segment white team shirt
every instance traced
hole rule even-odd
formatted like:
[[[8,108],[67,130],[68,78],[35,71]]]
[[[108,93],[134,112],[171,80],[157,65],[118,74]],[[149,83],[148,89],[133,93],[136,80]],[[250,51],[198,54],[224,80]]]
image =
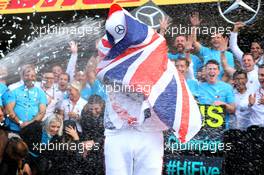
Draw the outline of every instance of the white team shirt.
[[[246,85],[248,90],[249,88],[251,92],[255,92],[260,86],[258,78],[258,67],[256,66],[253,67],[255,68],[251,71],[247,73],[248,81]]]
[[[239,93],[236,89],[234,92],[235,98],[236,112],[235,110],[236,121],[235,128],[237,129],[244,130],[249,126],[250,122],[250,116],[252,115],[252,111],[251,110],[248,106],[249,102],[249,97],[252,93],[248,88],[243,94]]]
[[[61,105],[60,110],[64,111],[64,120],[73,120],[75,121],[77,126],[77,130],[80,132],[82,132],[82,129],[80,124],[78,120],[70,118],[68,115],[69,112],[73,112],[79,115],[80,118],[81,116],[81,112],[83,108],[87,103],[87,101],[80,97],[76,104],[77,105],[73,105],[70,99],[63,100],[62,104]]]
[[[250,119],[250,125],[256,125],[264,127],[264,106],[263,104],[259,104],[258,102],[260,98],[264,95],[264,90],[263,88],[259,88],[256,92],[256,101],[254,105],[252,107],[253,113]]]
[[[43,119],[41,120],[43,121],[50,116],[52,116],[53,115],[55,111],[57,106],[58,106],[58,103],[62,101],[64,97],[64,94],[59,90],[55,84],[50,88],[48,89],[47,90],[43,88],[42,89],[45,93],[48,101],[48,105],[47,106],[45,115]]]

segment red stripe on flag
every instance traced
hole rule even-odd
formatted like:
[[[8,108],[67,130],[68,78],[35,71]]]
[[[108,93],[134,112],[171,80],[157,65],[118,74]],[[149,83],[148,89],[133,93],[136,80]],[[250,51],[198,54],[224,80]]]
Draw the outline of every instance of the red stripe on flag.
[[[134,85],[136,90],[138,87],[143,92],[146,97],[148,97],[153,85],[158,81],[167,68],[167,64],[168,60],[167,55],[167,50],[166,41],[164,41],[156,48],[155,48],[145,61],[139,65],[136,71],[130,81],[130,85]],[[147,84],[148,88],[146,90],[145,88]]]
[[[186,140],[186,136],[188,131],[189,123],[190,108],[189,99],[189,95],[185,84],[183,75],[180,75],[179,73],[179,77],[182,89],[182,114],[180,128],[179,133],[179,137],[180,141],[184,143]]]
[[[160,37],[158,36],[160,35],[156,34],[154,36],[153,34],[151,41],[148,43],[144,45],[138,47],[132,48],[128,48],[125,52],[114,59],[113,62],[114,62],[128,55],[141,49],[154,42],[154,41]]]
[[[135,52],[145,47],[153,42],[158,38],[160,37],[158,36],[160,35],[156,34],[154,36],[153,34],[151,41],[148,43],[139,47],[131,48],[127,49],[125,52],[114,59],[109,64],[104,67],[104,68],[113,63],[114,62],[118,61],[118,60],[122,59],[122,58],[127,56],[134,52]],[[99,68],[97,73],[99,73],[103,68],[100,69]]]
[[[113,46],[107,41],[109,40],[103,39],[102,38],[102,43],[104,47],[111,48]]]
[[[128,55],[141,49],[147,46],[145,45],[142,46],[133,48],[130,48],[125,51],[125,52],[114,59],[113,62],[117,61],[123,58],[124,57],[128,56]],[[153,36],[153,37],[150,43],[147,44],[150,44],[156,40],[158,36]]]

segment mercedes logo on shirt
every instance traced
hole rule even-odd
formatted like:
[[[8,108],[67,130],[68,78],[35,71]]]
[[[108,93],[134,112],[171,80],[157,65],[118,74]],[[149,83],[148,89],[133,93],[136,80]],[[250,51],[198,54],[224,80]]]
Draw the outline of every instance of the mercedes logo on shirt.
[[[261,0],[255,0],[255,3],[257,3],[257,5],[256,9],[255,9],[246,3],[242,0],[236,0],[231,1],[232,3],[226,10],[222,11],[221,4],[221,0],[218,0],[218,9],[221,16],[228,22],[233,24],[238,21],[232,21],[225,15],[229,14],[234,11],[240,8],[244,9],[253,14],[251,16],[251,17],[247,19],[249,20],[243,21],[243,23],[248,24],[252,22],[256,17],[260,9],[261,4]],[[238,15],[237,13],[234,15]],[[254,3],[253,0],[252,2]]]

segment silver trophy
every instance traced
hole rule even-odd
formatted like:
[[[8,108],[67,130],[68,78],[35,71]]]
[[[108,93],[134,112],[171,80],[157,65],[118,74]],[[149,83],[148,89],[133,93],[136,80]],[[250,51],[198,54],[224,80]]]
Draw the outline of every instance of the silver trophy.
[[[244,8],[249,11],[255,14],[249,19],[243,22],[243,23],[248,24],[252,23],[252,22],[256,17],[260,9],[261,5],[261,0],[258,0],[258,5],[256,10],[251,7],[242,0],[235,0],[232,4],[232,5],[227,8],[228,9],[224,10],[224,13],[221,7],[221,2],[224,0],[218,0],[218,9],[220,13],[221,16],[228,22],[232,24],[236,23],[235,22],[230,20],[231,19],[228,19],[225,15],[239,8],[240,7]]]

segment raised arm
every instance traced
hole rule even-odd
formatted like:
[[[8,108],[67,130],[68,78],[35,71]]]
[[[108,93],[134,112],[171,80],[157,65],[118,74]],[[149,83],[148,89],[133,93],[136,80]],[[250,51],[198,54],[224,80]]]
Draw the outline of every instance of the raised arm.
[[[245,24],[241,22],[236,22],[238,23],[235,23],[233,31],[231,32],[230,39],[229,44],[230,42],[230,48],[233,53],[235,56],[240,62],[242,64],[243,51],[239,48],[237,40],[238,36],[238,34],[239,30],[245,26]]]
[[[196,12],[190,15],[190,21],[192,26],[191,35],[193,42],[193,44],[195,52],[199,52],[201,47],[201,44],[198,42],[197,37],[197,32],[196,28],[201,25],[200,24],[202,21],[202,19],[200,19],[199,14],[200,13]]]
[[[233,74],[236,70],[228,65],[227,60],[225,55],[225,51],[222,51],[221,54],[221,64],[225,73],[226,73],[230,76],[232,77]]]
[[[86,68],[86,81],[92,86],[94,82],[96,79],[96,69],[98,62],[97,58],[93,56],[92,56],[87,63]]]
[[[70,82],[74,80],[74,78],[76,66],[78,55],[78,48],[77,44],[73,41],[72,41],[68,44],[70,45],[71,55],[70,59],[67,66],[66,73],[70,75]]]
[[[159,20],[160,24],[160,32],[159,32],[163,37],[165,35],[168,28],[171,24],[170,22],[169,24],[169,17],[167,16],[163,18],[164,19]]]
[[[189,63],[189,65],[187,73],[187,78],[189,79],[193,79],[193,80],[195,79],[193,67],[193,63],[191,58],[191,54],[192,46],[193,41],[191,36],[189,36],[186,38],[185,49],[185,56]]]

